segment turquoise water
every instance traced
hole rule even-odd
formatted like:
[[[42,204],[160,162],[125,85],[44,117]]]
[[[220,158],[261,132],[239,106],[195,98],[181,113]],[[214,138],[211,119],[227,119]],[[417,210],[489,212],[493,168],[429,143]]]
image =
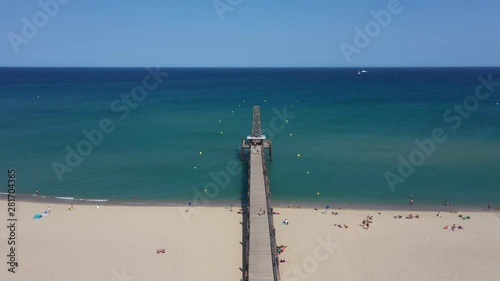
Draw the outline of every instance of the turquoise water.
[[[112,112],[112,102],[141,84],[148,72],[144,69],[85,69],[1,68],[0,73],[0,128],[0,169],[4,171],[0,178],[6,178],[8,168],[16,168],[19,193],[34,193],[37,188],[41,195],[99,199],[192,200],[195,189],[203,193],[206,185],[215,182],[209,174],[226,170],[227,163],[239,163],[243,172],[229,177],[229,182],[211,201],[237,200],[245,196],[246,184],[246,164],[239,161],[240,140],[251,132],[252,105],[261,105],[262,123],[273,143],[273,161],[268,163],[273,199],[283,201],[331,201],[400,204],[411,193],[418,202],[435,203],[446,200],[464,204],[500,204],[500,101],[500,87],[488,98],[479,102],[479,107],[455,129],[443,119],[443,113],[475,92],[479,75],[500,80],[500,68],[375,68],[358,76],[356,69],[163,69],[170,74],[156,89],[148,92],[146,97],[123,121],[119,118],[123,112]],[[399,154],[408,159],[408,155],[417,148],[413,141],[429,138],[434,128],[442,128],[448,137],[405,181],[396,183],[392,192],[384,176],[387,171],[397,174]],[[66,146],[76,149],[78,143],[86,139],[81,130],[98,129],[101,119],[110,119],[115,131],[103,135],[102,142],[71,171],[64,173],[60,182],[52,166],[54,161],[66,165]],[[276,113],[285,109],[290,115],[283,122]]]

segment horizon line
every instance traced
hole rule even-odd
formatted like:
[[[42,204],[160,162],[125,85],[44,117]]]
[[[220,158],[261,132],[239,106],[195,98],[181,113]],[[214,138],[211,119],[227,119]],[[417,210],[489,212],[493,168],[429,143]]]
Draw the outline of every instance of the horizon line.
[[[500,65],[496,66],[492,65],[492,66],[433,66],[161,66],[157,65],[161,68],[241,68],[298,68],[296,69],[303,68],[500,68]],[[134,68],[157,67],[155,66],[94,66],[1,66],[0,64],[0,68]]]

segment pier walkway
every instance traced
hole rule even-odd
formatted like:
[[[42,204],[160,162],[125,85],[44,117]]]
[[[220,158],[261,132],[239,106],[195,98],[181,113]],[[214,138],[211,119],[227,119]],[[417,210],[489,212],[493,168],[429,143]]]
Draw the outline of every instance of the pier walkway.
[[[254,113],[252,127],[252,136],[248,136],[246,142],[242,141],[242,150],[249,149],[249,187],[248,194],[249,202],[247,216],[247,235],[245,260],[247,280],[252,281],[275,281],[279,280],[278,260],[273,219],[273,212],[270,201],[269,181],[267,175],[265,149],[270,149],[271,145],[270,141],[265,140],[265,136],[261,135],[260,128],[260,111],[259,107],[254,107]]]

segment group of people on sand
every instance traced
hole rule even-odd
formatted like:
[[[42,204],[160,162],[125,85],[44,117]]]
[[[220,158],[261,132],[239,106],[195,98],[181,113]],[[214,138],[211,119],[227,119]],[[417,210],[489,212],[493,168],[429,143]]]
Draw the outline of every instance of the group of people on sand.
[[[412,219],[416,218],[417,219],[421,217],[418,214],[414,215],[411,213],[404,218],[408,219]],[[401,215],[397,215],[393,217],[396,219],[402,219],[403,216]]]
[[[347,229],[348,227],[348,225],[344,224],[335,224],[333,225],[339,228],[342,228]]]
[[[279,255],[284,252],[287,247],[286,245],[279,245],[281,246],[277,246],[277,254]],[[279,259],[279,263],[281,264],[286,262],[286,260],[284,259]]]
[[[286,245],[279,245],[281,246],[277,246],[277,251],[278,255],[284,252],[287,247]]]
[[[453,224],[451,227],[447,225],[443,228],[446,230],[450,230],[454,231],[458,229],[458,230],[462,230],[465,229],[461,226],[460,225],[456,226],[456,224]]]
[[[368,230],[370,226],[371,223],[373,223],[373,216],[367,215],[366,219],[363,220],[361,225],[364,229]]]

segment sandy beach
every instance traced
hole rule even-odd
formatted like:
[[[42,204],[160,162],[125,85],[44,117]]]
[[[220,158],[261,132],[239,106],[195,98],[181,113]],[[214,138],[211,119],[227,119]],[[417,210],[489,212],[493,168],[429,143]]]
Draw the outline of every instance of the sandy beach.
[[[47,203],[17,202],[16,257],[19,264],[14,274],[7,271],[8,265],[3,261],[0,273],[0,280],[110,280],[167,280],[196,281],[211,280],[218,281],[241,280],[242,250],[241,242],[242,236],[241,215],[222,207],[191,208],[190,213],[185,213],[185,207],[101,206],[99,210],[93,205],[74,205],[75,211],[68,211],[69,204],[50,204],[51,214],[40,219],[32,219],[33,215],[47,211]],[[486,212],[441,213],[442,218],[436,217],[436,212],[414,212],[420,218],[406,219],[407,211],[330,210],[324,215],[324,210],[276,208],[280,214],[274,217],[278,245],[288,246],[279,258],[285,260],[280,269],[282,280],[354,280],[358,281],[417,280],[445,281],[476,280],[498,280],[500,251],[500,218],[497,211]],[[2,259],[6,261],[8,229],[1,226],[0,233]],[[6,201],[2,200],[0,206],[2,223],[7,224]],[[368,214],[374,217],[368,230],[359,225]],[[444,230],[444,226],[461,225],[463,230]],[[347,224],[348,228],[339,228],[334,224]],[[459,218],[459,214],[471,217],[466,220]],[[165,249],[165,253],[156,254],[158,249]],[[395,215],[402,215],[403,219],[394,219]],[[289,225],[280,224],[285,218]]]
[[[490,281],[499,280],[500,270],[498,263],[500,256],[500,218],[497,211],[486,212],[441,213],[442,218],[436,217],[436,212],[412,212],[419,215],[418,219],[405,219],[409,211],[383,211],[363,210],[331,210],[326,214],[321,214],[325,210],[299,209],[286,209],[274,209],[281,214],[274,218],[277,236],[277,244],[288,246],[279,258],[286,261],[280,268],[282,280],[327,280],[380,281],[397,280],[458,281],[475,280]],[[373,222],[367,230],[360,225],[367,215],[373,216]],[[451,226],[460,225],[465,229],[452,231],[443,229],[446,225]],[[471,217],[466,220],[459,218],[459,213]],[[346,224],[348,228],[339,228],[333,224]],[[280,225],[285,218],[289,221],[289,225]],[[394,215],[402,215],[403,219],[395,219]],[[332,211],[338,212],[338,215],[331,215]]]
[[[184,213],[186,207],[147,207],[111,206],[101,205],[99,210],[93,205],[74,205],[75,211],[68,211],[69,204],[50,204],[51,214],[40,219],[33,219],[34,214],[45,212],[48,204],[23,202],[17,202],[17,215],[18,219],[16,231],[18,268],[14,274],[7,271],[8,267],[6,263],[7,238],[6,201],[2,200],[0,204],[0,220],[2,224],[0,231],[2,261],[0,271],[0,280],[24,281],[35,280],[109,281],[156,280],[184,280],[201,281],[240,280],[242,263],[241,228],[241,216],[222,208],[191,208],[190,214]],[[165,249],[165,254],[157,254],[157,249]]]

